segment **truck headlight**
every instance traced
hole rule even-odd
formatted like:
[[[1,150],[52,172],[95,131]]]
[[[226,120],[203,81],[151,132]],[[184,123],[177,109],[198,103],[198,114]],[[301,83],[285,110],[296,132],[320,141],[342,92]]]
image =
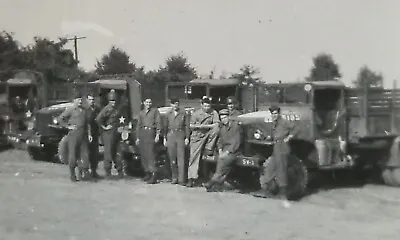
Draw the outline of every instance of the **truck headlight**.
[[[261,139],[263,134],[262,133],[260,130],[256,130],[253,136],[254,136],[255,139],[260,140]]]
[[[129,131],[125,130],[124,129],[121,133],[121,139],[125,141],[129,138]]]
[[[8,115],[4,115],[3,117],[5,121],[9,121],[10,120],[10,116]]]
[[[58,120],[55,118],[53,118],[53,124],[58,124]]]

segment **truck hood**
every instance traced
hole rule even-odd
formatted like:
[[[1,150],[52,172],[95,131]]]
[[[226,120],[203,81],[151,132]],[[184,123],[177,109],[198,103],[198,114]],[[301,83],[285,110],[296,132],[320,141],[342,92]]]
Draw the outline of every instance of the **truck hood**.
[[[73,106],[73,102],[67,102],[69,103],[65,103],[57,104],[47,107],[41,109],[36,113],[47,114],[45,113],[61,112],[65,110],[65,109]]]

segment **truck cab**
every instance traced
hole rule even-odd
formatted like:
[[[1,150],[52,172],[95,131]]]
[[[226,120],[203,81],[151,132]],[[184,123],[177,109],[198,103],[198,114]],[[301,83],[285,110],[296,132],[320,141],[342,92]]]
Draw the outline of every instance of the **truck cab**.
[[[218,111],[226,107],[226,101],[227,97],[234,97],[239,104],[241,102],[240,85],[240,81],[237,79],[195,79],[187,83],[171,83],[167,84],[166,89],[166,98],[167,107],[169,104],[169,100],[171,97],[175,97],[179,98],[181,106],[186,108],[189,110],[199,108],[201,99],[205,96],[211,98],[212,107]]]

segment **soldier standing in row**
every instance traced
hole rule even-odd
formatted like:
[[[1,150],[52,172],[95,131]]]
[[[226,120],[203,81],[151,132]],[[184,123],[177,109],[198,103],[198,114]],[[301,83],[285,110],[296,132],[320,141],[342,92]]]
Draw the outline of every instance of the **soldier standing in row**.
[[[97,172],[99,153],[99,127],[96,121],[95,120],[96,116],[99,114],[99,110],[95,105],[94,97],[92,95],[88,95],[87,99],[89,107],[88,112],[88,125],[89,155],[90,167],[91,173],[93,178],[99,178],[99,176]]]
[[[277,197],[281,199],[286,199],[287,197],[286,193],[288,181],[287,174],[287,163],[290,151],[289,141],[294,137],[296,133],[294,124],[287,120],[282,118],[280,114],[280,108],[276,106],[271,106],[269,109],[272,116],[273,123],[272,136],[271,136],[273,144],[273,153],[269,161],[264,164],[263,172],[260,177],[260,183],[262,187],[262,190],[253,196],[259,197],[263,197],[268,198],[275,197],[272,193],[273,185],[275,180],[279,188],[279,191]]]
[[[146,174],[143,180],[150,184],[154,184],[157,183],[157,175],[156,177],[157,170],[155,152],[155,143],[159,142],[161,131],[161,119],[159,110],[155,108],[152,108],[152,100],[148,97],[144,102],[144,109],[140,111],[136,128],[137,139],[136,140],[136,145],[139,145],[140,153],[141,154],[142,166]]]
[[[232,97],[228,97],[227,100],[227,109],[229,113],[230,120],[238,120],[237,117],[242,114],[238,109],[237,111],[237,105],[236,100]]]
[[[189,125],[189,119],[184,109],[180,109],[179,104],[179,100],[176,98],[171,98],[170,103],[172,108],[171,111],[167,113],[165,121],[165,134],[164,145],[167,146],[168,153],[171,166],[172,176],[172,184],[177,184],[179,181],[179,184],[184,185],[186,182],[185,175],[186,177],[185,164],[185,148],[189,143],[190,132]]]
[[[190,122],[191,136],[190,143],[190,153],[188,173],[188,177],[189,179],[187,185],[189,187],[193,187],[195,184],[195,182],[198,178],[198,173],[200,160],[204,150],[204,154],[213,155],[213,152],[218,135],[220,118],[218,114],[215,110],[211,108],[211,101],[207,98],[203,98],[201,104],[201,108],[193,112]]]
[[[241,129],[237,121],[231,119],[230,113],[228,109],[222,109],[219,113],[221,120],[221,127],[219,132],[219,136],[217,144],[219,152],[217,163],[216,170],[213,176],[210,181],[205,184],[207,191],[211,191],[216,190],[215,187],[222,186],[234,163],[237,157],[237,153],[241,144]]]
[[[106,176],[106,178],[110,178],[111,176],[112,163],[114,163],[116,168],[118,172],[118,177],[123,179],[124,175],[123,170],[123,165],[119,158],[116,158],[116,154],[118,141],[118,133],[117,131],[119,119],[119,110],[116,105],[116,93],[114,89],[111,89],[108,95],[108,99],[109,103],[102,109],[98,115],[95,120],[102,130],[102,136],[104,147],[104,165]]]
[[[79,97],[71,108],[67,108],[56,120],[57,123],[66,123],[70,131],[67,136],[68,142],[68,160],[70,172],[70,180],[74,182],[78,180],[77,179],[75,169],[77,167],[79,168],[80,178],[82,173],[86,178],[82,180],[87,180],[86,177],[90,175],[88,169],[89,169],[87,131],[87,109],[84,108],[81,97],[80,99]],[[81,161],[77,161],[77,156],[80,156]]]

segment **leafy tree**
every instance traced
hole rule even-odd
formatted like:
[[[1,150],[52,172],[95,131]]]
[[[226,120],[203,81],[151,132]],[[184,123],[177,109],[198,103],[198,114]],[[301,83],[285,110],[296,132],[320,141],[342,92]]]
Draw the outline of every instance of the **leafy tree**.
[[[194,67],[188,62],[188,58],[182,53],[178,53],[178,54],[168,57],[166,61],[165,66],[159,68],[155,77],[157,81],[166,82],[187,82],[197,78],[197,73]]]
[[[373,71],[367,66],[364,66],[360,68],[357,78],[353,83],[356,87],[364,88],[365,84],[366,84],[368,88],[383,88],[383,77],[381,73],[377,73]]]
[[[245,65],[240,68],[240,72],[239,73],[235,73],[231,75],[231,78],[236,78],[240,80],[245,82],[250,83],[258,82],[260,79],[260,78],[256,76],[260,73],[258,68],[255,67],[250,65]]]
[[[98,59],[97,62],[95,66],[96,70],[96,73],[101,75],[112,74],[132,73],[136,70],[136,66],[132,61],[131,63],[130,57],[126,52],[121,49],[114,46],[113,45],[108,54],[104,54],[99,61]]]
[[[341,75],[338,64],[335,63],[331,55],[324,53],[322,53],[313,58],[313,67],[311,68],[309,77],[305,79],[311,81],[322,81],[333,80],[341,77]]]
[[[5,80],[11,76],[12,70],[19,68],[23,68],[25,64],[24,59],[22,55],[23,54],[22,47],[18,41],[14,39],[13,33],[9,33],[3,30],[0,34],[0,77],[1,80]]]

